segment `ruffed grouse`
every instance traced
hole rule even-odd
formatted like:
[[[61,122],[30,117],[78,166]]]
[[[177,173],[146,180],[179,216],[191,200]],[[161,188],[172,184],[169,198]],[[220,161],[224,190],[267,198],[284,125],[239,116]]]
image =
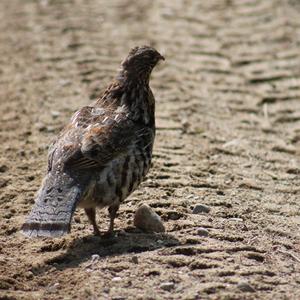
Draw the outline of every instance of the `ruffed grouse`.
[[[74,114],[69,124],[64,128],[50,148],[48,156],[48,171],[43,181],[32,210],[22,227],[21,232],[29,237],[44,236],[53,237],[62,235],[69,232],[72,216],[77,206],[84,208],[96,235],[100,234],[95,217],[96,207],[108,207],[110,222],[108,233],[113,233],[115,217],[120,204],[130,193],[136,189],[149,170],[155,133],[155,100],[149,85],[149,81],[152,70],[160,60],[165,58],[150,46],[134,47],[122,63],[120,70],[115,79],[93,105],[83,107]]]

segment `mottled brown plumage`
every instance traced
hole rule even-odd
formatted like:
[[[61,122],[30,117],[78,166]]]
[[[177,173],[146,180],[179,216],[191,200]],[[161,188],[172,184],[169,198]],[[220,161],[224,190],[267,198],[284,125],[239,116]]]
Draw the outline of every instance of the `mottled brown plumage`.
[[[28,218],[22,227],[22,232],[28,236],[60,236],[70,231],[71,218],[76,207],[83,207],[94,229],[95,235],[100,233],[95,220],[95,208],[108,206],[110,220],[109,233],[113,232],[114,219],[120,204],[141,182],[149,170],[155,133],[155,101],[149,85],[150,73],[160,59],[165,59],[154,49],[147,46],[133,48],[126,59],[122,62],[120,70],[114,81],[110,84],[99,99],[93,105],[83,107],[73,115],[70,122],[59,135],[50,148],[48,158],[48,172],[37,195],[36,202]]]

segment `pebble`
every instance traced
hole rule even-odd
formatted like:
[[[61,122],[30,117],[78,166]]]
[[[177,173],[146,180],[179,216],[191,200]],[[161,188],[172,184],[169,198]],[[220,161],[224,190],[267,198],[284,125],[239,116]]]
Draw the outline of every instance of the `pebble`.
[[[168,218],[171,220],[176,220],[180,219],[182,215],[176,212],[170,212]]]
[[[0,173],[3,173],[7,171],[8,169],[8,168],[5,164],[1,164],[3,165],[0,165]]]
[[[46,125],[42,123],[36,123],[35,126],[39,131],[45,131],[46,129]]]
[[[60,116],[60,112],[58,111],[53,110],[52,112],[51,110],[51,114],[54,119]]]
[[[18,153],[20,156],[25,157],[26,153],[24,150],[19,150]]]
[[[154,212],[148,205],[144,204],[143,204],[136,210],[134,218],[134,225],[138,228],[146,232],[164,232],[165,230],[164,226],[159,215]]]
[[[191,123],[187,120],[182,120],[181,124],[183,133],[188,133],[190,126],[191,128]]]
[[[255,290],[251,285],[246,282],[240,282],[237,286],[241,291],[246,292],[255,292]]]
[[[174,289],[175,285],[173,282],[164,282],[166,283],[162,283],[160,286],[160,288],[166,291],[172,291],[170,290]]]
[[[59,84],[62,86],[67,86],[71,84],[71,81],[70,80],[62,79],[60,81],[59,79]]]
[[[93,254],[91,257],[92,262],[98,261],[100,258],[101,257],[97,254]]]
[[[203,204],[198,204],[196,205],[195,205],[192,212],[193,214],[208,213],[210,212],[210,207],[207,206]]]
[[[133,256],[131,260],[132,260],[133,263],[138,264],[138,257],[137,256]]]
[[[117,282],[122,280],[122,278],[120,277],[115,277],[111,279],[113,280],[111,281]]]
[[[59,283],[57,283],[53,284],[52,286],[50,286],[47,288],[48,292],[52,293],[56,292],[56,291],[59,287]]]
[[[55,127],[51,126],[47,126],[46,128],[46,132],[52,133],[50,132],[55,132],[56,128],[55,130]]]
[[[46,125],[42,123],[38,123],[34,126],[41,132],[48,132],[50,133],[55,131],[55,127],[51,126],[46,126]]]
[[[230,218],[227,220],[239,222],[243,222],[244,220],[241,218]]]
[[[200,236],[207,237],[209,235],[209,231],[206,229],[201,227],[197,229],[197,234]]]

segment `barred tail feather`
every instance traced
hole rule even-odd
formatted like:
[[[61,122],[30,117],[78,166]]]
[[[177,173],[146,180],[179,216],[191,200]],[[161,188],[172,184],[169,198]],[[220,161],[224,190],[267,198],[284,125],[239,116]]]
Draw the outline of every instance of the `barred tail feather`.
[[[70,232],[70,223],[43,223],[33,222],[29,220],[28,220],[22,225],[21,232],[21,233],[28,237],[57,237],[61,236]]]
[[[48,175],[45,180],[39,192],[35,203],[26,221],[21,228],[21,233],[29,237],[58,237],[70,232],[70,228],[71,220],[77,204],[81,196],[81,188],[73,182],[72,178],[62,178],[63,176],[53,179],[52,175]]]

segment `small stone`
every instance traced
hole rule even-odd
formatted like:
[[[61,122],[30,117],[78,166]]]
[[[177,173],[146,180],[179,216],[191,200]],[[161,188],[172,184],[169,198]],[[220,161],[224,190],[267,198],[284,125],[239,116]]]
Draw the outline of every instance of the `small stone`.
[[[35,178],[35,176],[34,175],[30,175],[26,177],[26,181],[29,182],[34,180]]]
[[[132,260],[133,263],[138,264],[138,257],[137,256],[133,256],[131,260]]]
[[[148,205],[144,204],[143,204],[136,210],[134,218],[134,226],[146,232],[164,232],[165,230],[164,226],[159,215],[154,212]]]
[[[51,126],[46,126],[46,125],[42,123],[38,123],[34,126],[41,132],[48,132],[50,133],[55,131],[55,127]]]
[[[47,132],[52,133],[50,132],[55,132],[55,128],[52,126],[47,126],[46,129]]]
[[[164,282],[166,283],[162,283],[160,286],[160,288],[166,291],[172,291],[170,290],[174,289],[175,285],[173,282]]]
[[[205,213],[209,213],[210,211],[210,207],[207,206],[203,204],[197,204],[193,209],[192,213],[195,214]]]
[[[181,218],[182,216],[183,215],[177,212],[170,212],[168,215],[168,219],[173,220],[177,220]]]
[[[24,150],[19,150],[18,153],[20,156],[25,157],[26,153]]]
[[[38,148],[38,149],[41,153],[44,152],[44,151],[49,149],[49,145],[45,144],[41,144]]]
[[[255,292],[255,290],[251,285],[246,282],[240,282],[237,286],[241,291],[246,292]]]
[[[67,86],[71,84],[71,81],[66,79],[61,79],[60,81],[59,79],[59,84],[64,87],[65,86]]]
[[[60,112],[58,111],[53,110],[52,112],[51,110],[51,114],[54,119],[55,119],[60,116]]]
[[[184,133],[188,133],[189,130],[191,126],[191,123],[187,120],[182,120],[181,124],[182,128],[182,132]]]
[[[238,222],[242,222],[245,221],[241,218],[230,218],[227,220]]]
[[[200,236],[207,237],[209,234],[208,230],[204,228],[201,227],[197,229],[197,234]]]
[[[8,212],[4,214],[3,217],[3,218],[8,219],[9,219],[14,215],[12,213]]]
[[[58,290],[59,284],[58,282],[56,283],[51,286],[50,286],[47,288],[48,292],[52,293],[56,292],[57,288]]]
[[[5,165],[4,164],[0,165],[0,173],[3,173],[7,171],[8,169],[9,168]]]
[[[92,262],[95,262],[99,260],[100,258],[101,257],[97,254],[93,254],[91,257]]]
[[[111,281],[117,282],[122,280],[122,278],[120,277],[115,277],[111,279],[113,280]]]
[[[29,271],[25,274],[26,278],[26,279],[31,280],[34,276],[32,272],[30,271]]]
[[[42,132],[45,131],[46,131],[46,125],[42,123],[36,123],[35,126],[38,130]]]

